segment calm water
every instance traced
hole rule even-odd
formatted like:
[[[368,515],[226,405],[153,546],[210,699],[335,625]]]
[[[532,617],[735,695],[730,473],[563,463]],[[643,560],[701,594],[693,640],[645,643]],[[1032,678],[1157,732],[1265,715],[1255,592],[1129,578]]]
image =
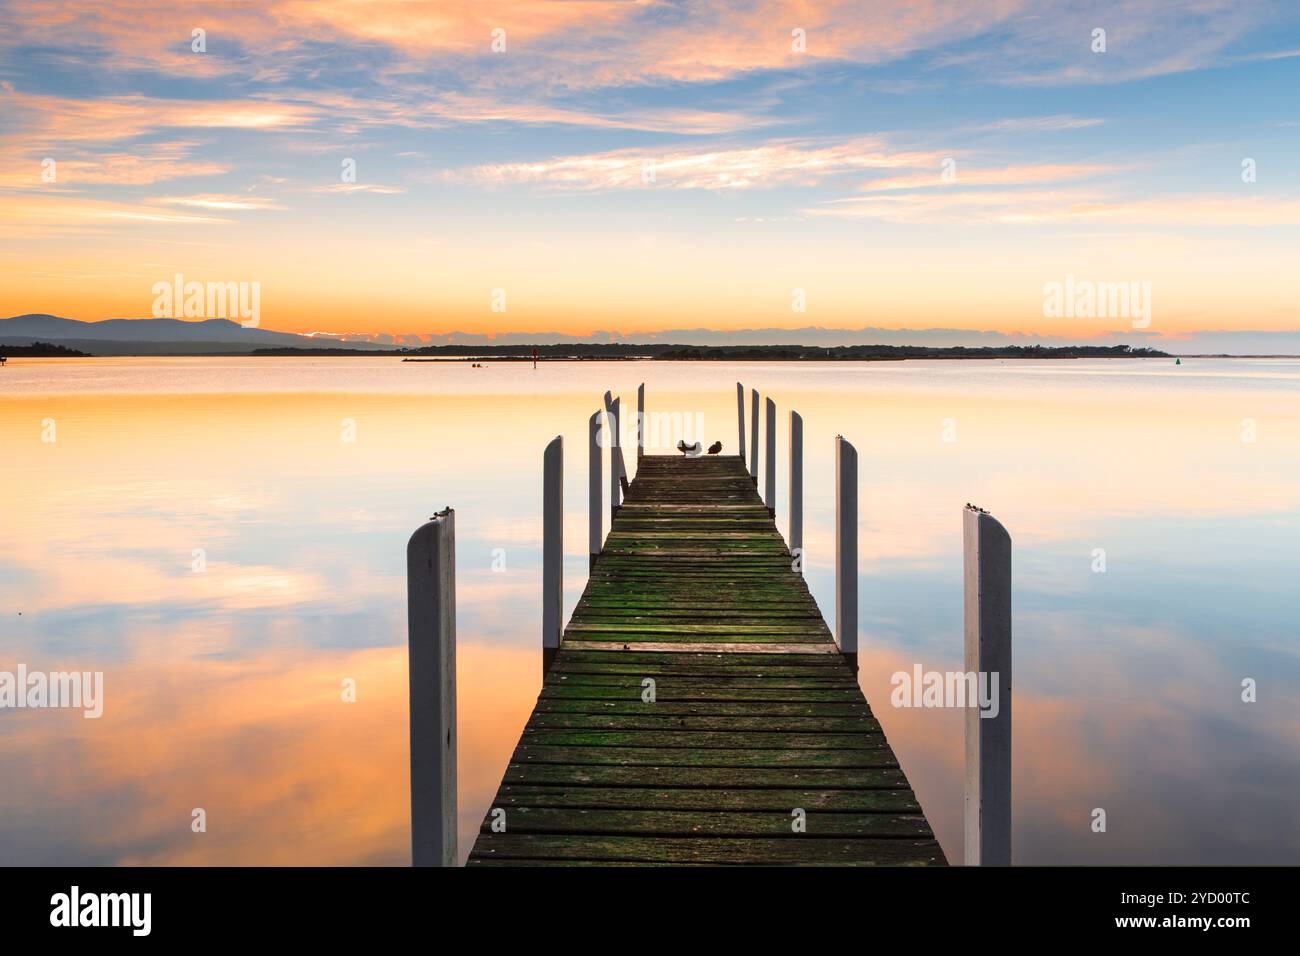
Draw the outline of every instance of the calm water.
[[[4,520],[0,524],[0,669],[104,671],[106,708],[98,721],[69,710],[0,710],[0,861],[11,864],[404,864],[409,861],[404,549],[410,532],[444,504],[457,508],[462,855],[467,851],[540,686],[540,453],[556,433],[566,438],[566,614],[586,582],[586,420],[608,387],[634,406],[636,383],[646,382],[648,411],[703,415],[705,438],[736,444],[734,381],[757,387],[779,403],[780,491],[785,492],[785,411],[795,407],[805,418],[807,578],[833,624],[833,437],[841,432],[860,449],[862,683],[951,861],[961,861],[962,723],[960,711],[891,708],[889,675],[917,664],[940,671],[962,667],[961,506],[973,501],[997,514],[1015,538],[1015,861],[1020,862],[1300,862],[1300,361],[938,362],[813,364],[609,363],[438,365],[375,358],[14,360],[0,372]],[[1107,833],[1091,832],[1093,808],[1107,810]],[[1258,681],[1258,702],[1242,702],[1242,679]],[[207,832],[191,831],[193,809],[206,811]]]

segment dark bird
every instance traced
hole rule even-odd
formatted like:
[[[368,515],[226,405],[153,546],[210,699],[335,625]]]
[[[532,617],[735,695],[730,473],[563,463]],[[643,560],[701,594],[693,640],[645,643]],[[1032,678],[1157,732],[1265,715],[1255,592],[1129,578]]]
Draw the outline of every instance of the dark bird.
[[[687,445],[683,440],[679,440],[676,447],[679,451],[685,455],[695,456],[701,454],[701,443],[697,442],[691,445]]]
[[[716,441],[708,448],[708,454],[713,455],[719,454],[722,449],[722,441]]]

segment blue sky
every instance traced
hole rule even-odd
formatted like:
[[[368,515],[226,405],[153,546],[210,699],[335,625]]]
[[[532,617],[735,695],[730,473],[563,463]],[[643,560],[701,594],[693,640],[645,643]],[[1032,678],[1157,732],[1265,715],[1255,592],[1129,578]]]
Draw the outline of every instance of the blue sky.
[[[153,283],[173,277],[261,283],[266,327],[371,337],[602,331],[632,337],[673,329],[946,328],[1077,338],[1297,331],[1297,227],[1300,223],[1300,10],[1282,3],[1118,3],[486,2],[403,3],[277,0],[257,5],[0,3],[0,254],[12,279],[0,313],[49,312],[85,319],[149,316]],[[1079,283],[1150,285],[1150,328],[1121,315],[1061,318],[1045,314],[1045,288],[1070,276]]]

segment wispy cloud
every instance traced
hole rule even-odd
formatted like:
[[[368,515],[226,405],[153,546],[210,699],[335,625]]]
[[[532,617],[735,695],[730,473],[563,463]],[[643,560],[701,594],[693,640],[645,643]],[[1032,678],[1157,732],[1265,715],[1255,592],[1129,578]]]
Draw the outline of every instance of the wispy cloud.
[[[769,188],[786,185],[816,185],[851,173],[931,164],[938,168],[940,154],[894,149],[879,138],[858,138],[843,142],[822,143],[805,141],[775,142],[759,146],[698,150],[669,149],[623,150],[561,157],[533,162],[482,165],[449,173],[449,179],[495,185],[528,184],[561,190],[597,190],[656,187],[676,189],[740,189]]]
[[[899,176],[875,179],[864,184],[862,188],[867,191],[885,191],[936,188],[948,189],[990,185],[1011,186],[1063,182],[1115,171],[1115,167],[1096,164],[1030,164],[989,167],[971,166],[963,163],[954,167],[954,180],[944,180],[941,168]]]
[[[244,211],[283,210],[287,208],[274,200],[262,197],[212,194],[206,195],[157,197],[150,202],[165,205],[174,205],[220,211]]]
[[[1114,197],[1098,191],[1055,189],[1051,190],[946,190],[865,196],[831,201],[803,210],[807,216],[873,220],[912,224],[948,223],[1026,225],[1061,224],[1107,224],[1174,227],[1283,226],[1300,224],[1300,200],[1281,197],[1250,196],[1239,198],[1199,194],[1140,199]]]
[[[116,150],[105,152],[80,147],[43,149],[32,153],[29,145],[12,139],[0,139],[0,188],[57,191],[84,185],[105,184],[136,186],[189,177],[221,175],[230,170],[229,164],[192,157],[197,145],[190,142],[167,142],[142,145],[133,152]],[[47,158],[55,163],[49,171],[53,179],[45,179]]]
[[[1082,117],[1064,114],[1041,116],[1013,117],[968,127],[971,131],[1019,132],[1053,132],[1088,128],[1102,125],[1105,120],[1095,117]]]
[[[310,192],[321,193],[337,193],[346,194],[365,193],[387,195],[393,195],[405,192],[403,188],[389,185],[362,183],[341,183],[320,185],[308,188]]]
[[[52,194],[47,196],[33,195],[7,196],[0,205],[0,235],[14,236],[44,233],[48,231],[82,231],[119,224],[194,225],[231,224],[234,220],[222,217],[168,211],[146,205],[92,199],[81,197]]]
[[[20,137],[52,145],[123,140],[163,130],[182,129],[220,130],[225,129],[267,130],[306,127],[319,111],[307,104],[256,100],[187,100],[135,95],[89,98],[15,92],[6,92],[0,98],[7,120],[2,134],[5,138]]]

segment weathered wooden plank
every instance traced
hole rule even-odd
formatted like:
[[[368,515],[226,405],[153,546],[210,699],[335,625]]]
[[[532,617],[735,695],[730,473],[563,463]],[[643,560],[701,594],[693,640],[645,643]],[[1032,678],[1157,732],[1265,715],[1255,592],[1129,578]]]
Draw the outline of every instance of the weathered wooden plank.
[[[822,813],[920,813],[920,806],[909,791],[890,789],[728,789],[654,787],[549,786],[534,784],[506,785],[498,793],[494,807],[572,808],[621,810],[642,809],[687,811],[764,810],[784,812],[787,822],[790,809],[797,807]]]
[[[806,836],[802,838],[626,837],[520,834],[505,833],[481,833],[472,859],[546,859],[572,861],[682,863],[781,865],[932,865],[945,863],[942,851],[935,840],[823,838]]]
[[[840,702],[734,701],[702,700],[698,701],[657,700],[653,706],[655,715],[671,716],[676,715],[754,717],[775,721],[784,716],[847,716],[870,715],[870,707],[860,699],[848,698]],[[598,699],[539,699],[534,714],[558,713],[615,715],[620,714],[638,715],[646,712],[648,706],[639,698],[618,700]]]
[[[860,813],[819,813],[795,804],[777,811],[685,811],[639,808],[629,809],[594,809],[578,807],[542,808],[527,806],[512,807],[506,811],[505,824],[509,833],[534,833],[648,836],[776,837],[796,840],[814,836],[834,836],[868,838],[934,838],[922,814]],[[801,822],[807,829],[796,833],[793,822],[799,810],[803,811]],[[482,823],[481,832],[491,832],[492,818],[490,814]]]
[[[698,691],[716,688],[738,689],[757,688],[803,689],[814,688],[849,688],[857,686],[853,676],[831,671],[827,676],[785,675],[769,675],[759,674],[754,676],[710,675],[699,676],[664,673],[655,679],[657,688],[679,691]],[[605,686],[635,689],[639,694],[643,686],[643,675],[573,673],[548,674],[545,686]]]
[[[638,677],[662,675],[674,675],[684,677],[785,677],[835,675],[844,676],[847,669],[838,667],[789,666],[783,660],[790,655],[781,655],[776,657],[770,657],[768,666],[754,665],[699,664],[687,667],[678,667],[666,662],[628,662],[558,663],[553,665],[550,672],[552,678],[565,675],[634,675]]]
[[[521,736],[522,745],[562,747],[688,749],[696,753],[706,750],[744,748],[754,750],[854,750],[878,751],[886,748],[882,734],[866,732],[852,734],[756,732],[750,731],[715,732],[707,731],[568,729],[532,728],[526,727]]]
[[[511,759],[520,763],[550,763],[606,765],[709,767],[864,768],[897,767],[897,761],[881,737],[879,748],[854,750],[729,748],[693,749],[583,746],[545,746],[520,743]]]
[[[613,663],[658,664],[671,667],[688,667],[694,665],[711,666],[769,666],[774,663],[764,655],[729,652],[668,653],[633,650],[610,652],[575,648],[571,645],[561,647],[556,660],[556,667],[570,663],[602,662]],[[829,658],[814,652],[805,654],[792,653],[784,656],[779,663],[782,667],[806,666],[848,668],[841,658]]]
[[[808,689],[800,688],[785,689],[759,687],[746,689],[704,688],[695,691],[666,688],[657,691],[657,702],[672,701],[737,701],[756,702],[773,701],[796,702],[851,702],[860,699],[861,693],[855,688]],[[544,699],[624,700],[641,698],[641,687],[629,688],[601,686],[558,686],[550,684],[543,686],[540,696]]]
[[[732,790],[783,789],[795,787],[835,790],[898,790],[910,792],[902,771],[896,767],[864,768],[736,768],[643,766],[635,765],[597,765],[510,763],[504,775],[504,785],[560,785],[568,787],[633,787]]]
[[[571,642],[572,647],[588,650],[628,650],[632,648],[647,651],[689,652],[715,648],[736,652],[748,652],[752,654],[795,654],[804,655],[809,653],[838,654],[838,649],[832,641],[805,641],[801,643],[786,643],[757,640],[745,643],[717,641],[694,641],[684,638],[674,642],[663,642],[650,639],[629,643],[622,639],[608,640],[575,637]]]
[[[799,733],[835,734],[840,733],[881,733],[879,723],[865,714],[849,716],[774,716],[766,713],[760,716],[698,715],[666,714],[654,711],[654,707],[646,707],[643,714],[575,714],[534,712],[526,727],[535,730],[599,730],[622,731],[636,730],[662,732],[671,730],[684,731]]]

